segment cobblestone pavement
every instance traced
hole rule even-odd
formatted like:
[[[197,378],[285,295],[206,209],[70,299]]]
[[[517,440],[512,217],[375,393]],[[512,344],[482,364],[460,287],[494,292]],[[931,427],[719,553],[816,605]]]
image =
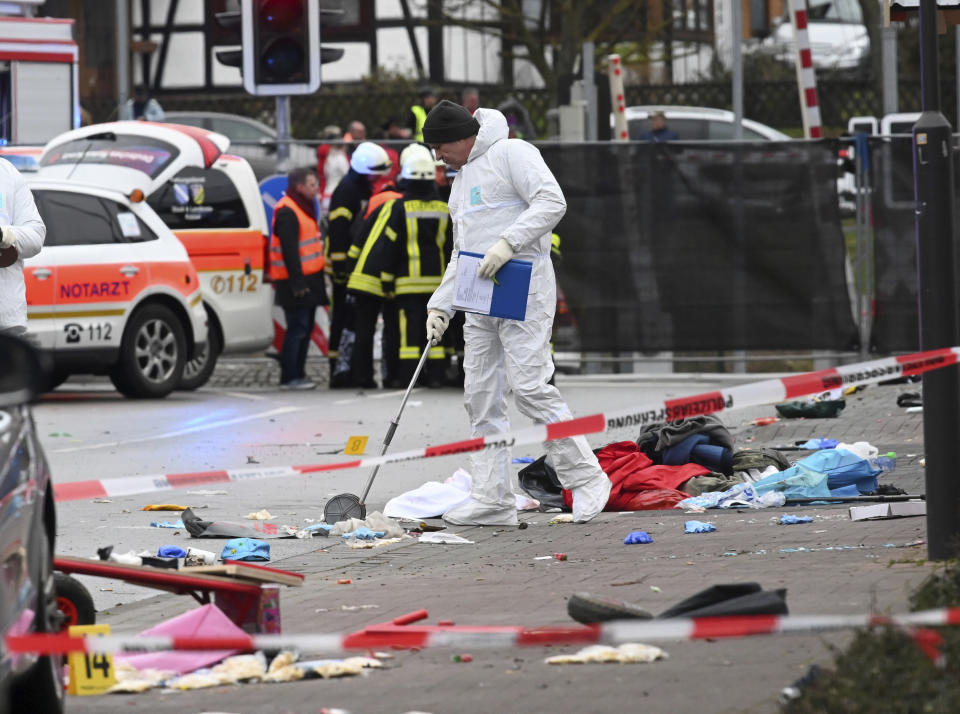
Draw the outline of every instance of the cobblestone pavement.
[[[634,602],[655,613],[712,584],[755,581],[767,588],[785,588],[791,614],[808,615],[904,612],[909,594],[936,566],[926,562],[926,518],[851,522],[846,505],[821,505],[790,509],[712,511],[692,517],[716,524],[716,533],[684,535],[683,523],[690,516],[676,510],[602,514],[587,525],[549,525],[550,514],[531,513],[521,516],[529,528],[447,528],[476,542],[468,546],[432,546],[409,540],[374,550],[354,550],[336,539],[316,538],[314,551],[270,564],[306,574],[306,586],[283,591],[283,631],[287,633],[348,632],[426,607],[432,622],[447,618],[461,625],[571,625],[565,603],[571,592],[586,591]],[[450,650],[397,651],[384,669],[361,678],[244,686],[175,694],[155,692],[129,697],[73,697],[70,712],[317,712],[335,706],[356,714],[367,712],[620,712],[630,710],[682,713],[778,712],[778,691],[803,675],[811,664],[830,664],[830,646],[847,642],[848,633],[808,634],[723,640],[658,642],[670,658],[653,664],[548,666],[543,658],[575,647],[544,647],[472,651],[473,663],[453,663]],[[924,492],[922,414],[909,413],[895,404],[899,392],[920,390],[918,383],[870,387],[847,398],[847,406],[836,419],[781,420],[769,426],[752,426],[753,416],[773,415],[773,407],[745,410],[730,421],[736,446],[791,447],[814,436],[864,442],[898,452],[897,469],[881,479],[915,494]],[[136,632],[194,606],[189,598],[162,595],[99,614],[116,632]],[[214,385],[255,389],[277,374],[271,360],[226,360],[216,370]],[[809,525],[779,526],[778,517],[784,510],[815,518]],[[623,545],[626,533],[647,529],[655,541],[648,545]],[[296,502],[296,493],[274,495],[281,508]],[[792,450],[788,454],[793,461],[809,452]],[[542,557],[565,552],[567,561]],[[325,364],[310,364],[318,375]]]

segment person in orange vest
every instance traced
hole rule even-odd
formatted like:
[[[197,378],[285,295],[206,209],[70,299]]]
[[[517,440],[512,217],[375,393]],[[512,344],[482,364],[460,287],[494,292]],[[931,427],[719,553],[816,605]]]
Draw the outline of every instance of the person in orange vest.
[[[318,225],[315,201],[319,190],[317,173],[311,168],[296,168],[288,173],[288,186],[284,195],[274,207],[273,224],[269,246],[270,276],[275,288],[275,303],[284,310],[286,329],[280,354],[281,376],[281,389],[313,389],[317,385],[307,378],[305,372],[306,358],[315,321],[316,307],[328,304],[324,276],[324,261],[323,243]]]

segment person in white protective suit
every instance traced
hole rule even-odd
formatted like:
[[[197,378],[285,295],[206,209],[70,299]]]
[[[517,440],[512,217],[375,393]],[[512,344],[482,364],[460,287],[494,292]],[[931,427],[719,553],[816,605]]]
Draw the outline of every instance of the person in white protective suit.
[[[23,268],[23,260],[37,255],[42,248],[46,233],[46,228],[37,210],[32,193],[23,178],[14,166],[4,159],[0,159],[0,267],[0,303],[0,334],[23,335],[27,332],[27,312],[26,293]]]
[[[556,387],[548,384],[554,370],[549,345],[556,304],[556,283],[550,256],[552,231],[567,209],[560,187],[536,148],[522,140],[508,138],[508,125],[502,112],[480,107],[472,116],[463,106],[444,100],[431,110],[423,128],[424,140],[448,166],[458,171],[450,192],[449,207],[454,227],[454,250],[442,281],[428,302],[427,337],[437,345],[454,312],[452,305],[458,257],[461,250],[484,254],[477,273],[488,280],[513,257],[533,262],[526,316],[522,321],[465,313],[465,405],[475,438],[509,431],[506,396],[512,389],[519,412],[540,424],[571,420],[572,414]],[[472,456],[472,486],[469,500],[442,515],[453,525],[512,525],[518,522],[509,469],[510,456],[508,447],[479,451]],[[564,488],[572,490],[574,521],[585,523],[603,511],[612,486],[583,436],[545,442],[546,454]]]

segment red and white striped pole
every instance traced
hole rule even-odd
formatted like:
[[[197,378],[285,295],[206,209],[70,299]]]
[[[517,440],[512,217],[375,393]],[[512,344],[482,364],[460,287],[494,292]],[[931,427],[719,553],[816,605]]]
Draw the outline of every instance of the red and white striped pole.
[[[793,27],[796,70],[804,134],[805,138],[822,138],[823,134],[816,82],[807,27],[808,21],[807,4],[806,0],[789,0],[790,13]]]
[[[611,97],[611,105],[614,121],[613,141],[625,141],[629,139],[628,127],[625,115],[625,99],[622,62],[620,55],[611,53],[608,57],[608,75]]]

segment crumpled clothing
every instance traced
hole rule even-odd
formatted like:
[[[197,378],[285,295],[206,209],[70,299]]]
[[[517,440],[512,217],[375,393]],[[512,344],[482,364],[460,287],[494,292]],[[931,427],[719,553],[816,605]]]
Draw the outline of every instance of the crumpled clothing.
[[[712,524],[695,520],[690,520],[685,522],[685,533],[705,533],[717,531],[717,527]]]
[[[601,468],[611,480],[612,486],[605,511],[628,511],[666,509],[671,507],[688,495],[678,489],[679,485],[696,476],[708,474],[710,470],[697,464],[690,463],[678,466],[656,465],[633,441],[613,442],[598,450],[597,458]],[[562,492],[564,502],[567,507],[572,507],[572,494],[565,488]]]
[[[183,511],[189,507],[187,506],[172,504],[150,504],[142,508],[143,511]]]
[[[781,525],[786,525],[808,523],[813,522],[813,518],[808,516],[797,516],[789,514],[782,514],[779,521]]]
[[[734,447],[733,440],[729,432],[720,419],[714,415],[700,415],[666,423],[659,429],[656,450],[663,451],[668,447],[678,443],[695,434],[706,434],[711,442],[723,447],[732,451]]]
[[[386,537],[399,537],[405,534],[404,529],[395,521],[385,516],[378,510],[368,514],[366,519],[353,518],[335,523],[328,534],[335,536],[353,532],[361,528],[367,528],[376,531],[382,531]]]
[[[718,492],[707,492],[697,496],[685,499],[676,504],[676,507],[687,511],[714,508],[748,507],[757,509],[762,508],[783,506],[786,500],[784,494],[779,491],[757,492],[754,484],[746,483],[741,483],[726,491]]]
[[[624,544],[647,544],[653,542],[653,538],[645,531],[632,531],[624,540]]]

